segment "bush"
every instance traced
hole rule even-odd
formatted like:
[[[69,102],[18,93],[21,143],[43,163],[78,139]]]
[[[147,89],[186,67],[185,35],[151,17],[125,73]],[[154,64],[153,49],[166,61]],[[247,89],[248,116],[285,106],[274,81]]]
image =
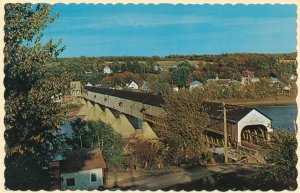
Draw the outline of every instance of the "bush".
[[[136,163],[142,167],[145,168],[152,167],[159,163],[159,158],[160,156],[159,151],[159,147],[157,143],[144,139],[139,138],[135,136],[131,136],[128,140],[128,150],[130,154],[129,159],[131,163]]]

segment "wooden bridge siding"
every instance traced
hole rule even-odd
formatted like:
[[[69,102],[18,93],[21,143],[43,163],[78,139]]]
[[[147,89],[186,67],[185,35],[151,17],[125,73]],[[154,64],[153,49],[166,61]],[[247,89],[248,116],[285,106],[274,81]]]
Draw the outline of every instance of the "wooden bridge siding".
[[[100,104],[119,111],[130,115],[140,119],[143,119],[143,114],[141,111],[142,107],[143,109],[143,104],[140,102],[130,100],[113,96],[87,91],[87,93],[83,94],[83,98]],[[120,104],[120,103],[122,103],[121,107]]]
[[[229,122],[227,122],[227,136],[229,136],[232,142],[237,142],[238,138],[238,133],[237,124]],[[211,121],[211,125],[214,125],[209,130],[213,132],[215,129],[216,133],[224,133],[224,124],[222,120],[211,118],[210,121]]]

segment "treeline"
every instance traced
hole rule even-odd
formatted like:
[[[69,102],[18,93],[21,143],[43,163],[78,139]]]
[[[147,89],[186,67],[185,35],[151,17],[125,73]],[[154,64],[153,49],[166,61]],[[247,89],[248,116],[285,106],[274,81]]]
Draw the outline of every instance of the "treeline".
[[[220,57],[228,56],[247,57],[252,57],[271,56],[277,58],[275,59],[288,60],[296,60],[296,56],[297,56],[296,52],[292,53],[273,54],[251,53],[235,53],[213,54],[207,54],[199,55],[195,54],[187,55],[173,54],[165,56],[110,56],[88,57],[84,56],[76,57],[69,57],[61,58],[58,60],[63,60],[84,61],[108,61],[112,62],[116,61],[123,62],[128,61],[132,61],[136,60],[137,61],[158,60],[166,61],[173,60],[200,60],[209,61],[213,62],[214,61]]]

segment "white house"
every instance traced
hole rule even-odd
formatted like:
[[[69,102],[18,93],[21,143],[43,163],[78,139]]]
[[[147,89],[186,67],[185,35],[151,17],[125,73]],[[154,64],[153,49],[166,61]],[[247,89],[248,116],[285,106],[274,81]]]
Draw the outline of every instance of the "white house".
[[[148,87],[148,82],[144,80],[142,86],[141,85],[141,90],[145,91],[149,90]]]
[[[291,90],[291,85],[289,84],[284,86],[284,90],[289,91]]]
[[[63,159],[60,163],[60,167],[61,185],[61,190],[93,190],[97,189],[101,186],[103,186],[104,168],[106,168],[106,164],[100,151],[98,148],[90,149],[85,148],[83,149],[75,150],[67,152],[62,155]]]
[[[192,90],[192,89],[197,87],[201,87],[204,85],[202,83],[196,80],[192,82],[191,82],[189,86],[191,87],[188,89]]]
[[[279,82],[278,78],[271,77],[270,79],[272,83],[276,83]]]
[[[179,87],[175,84],[172,84],[171,86],[174,92],[175,90],[176,92],[179,91]]]
[[[88,83],[84,86],[94,86],[90,83]]]
[[[137,85],[137,82],[136,84],[133,80],[128,86],[128,88],[136,90],[140,87]]]
[[[290,80],[297,80],[297,75],[295,75],[293,74],[290,78]]]
[[[84,70],[85,74],[92,74],[92,71],[88,70],[89,71]]]
[[[244,84],[248,83],[246,84],[258,82],[260,79],[259,78],[254,76],[250,76],[246,77],[242,76],[241,79],[241,84]]]
[[[109,66],[105,66],[103,69],[103,73],[105,74],[109,74],[113,72],[112,71]]]
[[[160,65],[154,65],[154,71],[162,71],[162,67],[161,69]]]

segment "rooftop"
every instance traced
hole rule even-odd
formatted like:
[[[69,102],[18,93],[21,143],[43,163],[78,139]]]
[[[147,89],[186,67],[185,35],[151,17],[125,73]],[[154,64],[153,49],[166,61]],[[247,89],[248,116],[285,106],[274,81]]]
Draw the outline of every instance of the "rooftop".
[[[119,90],[104,88],[88,86],[84,86],[86,90],[94,92],[122,98],[139,102],[150,105],[157,106],[161,107],[161,106],[164,102],[163,97],[158,95],[154,95],[149,93],[133,92],[131,91]]]
[[[87,148],[81,148],[83,149],[74,150],[66,152],[63,154],[64,160],[62,161],[61,170],[64,173],[76,172],[78,171],[94,169],[99,168],[106,168],[106,165],[103,157],[102,154],[98,148],[91,149]]]

